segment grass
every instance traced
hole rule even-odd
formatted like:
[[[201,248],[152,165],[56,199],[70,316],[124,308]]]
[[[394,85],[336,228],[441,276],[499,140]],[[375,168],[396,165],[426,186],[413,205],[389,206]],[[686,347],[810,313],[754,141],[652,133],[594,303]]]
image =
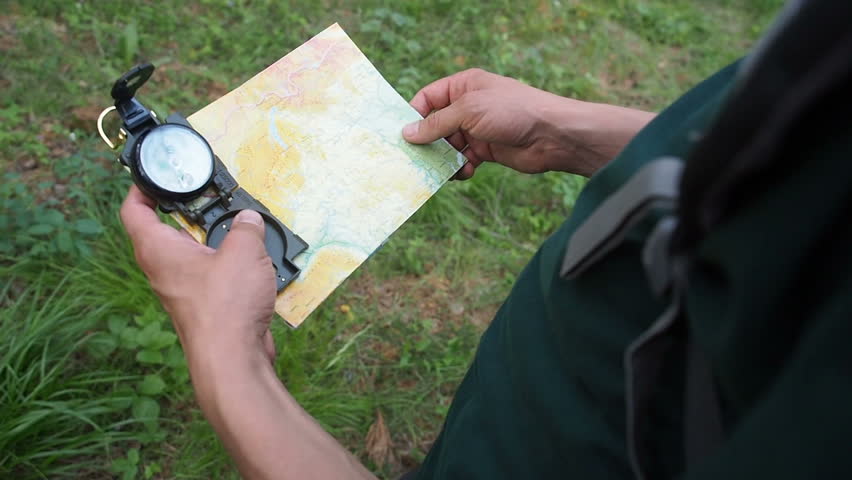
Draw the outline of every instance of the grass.
[[[54,285],[45,281],[38,282],[11,296],[12,283],[6,283],[1,294],[8,302],[0,313],[0,330],[3,336],[3,349],[0,355],[0,402],[3,406],[0,418],[0,465],[6,473],[16,476],[77,474],[90,470],[96,470],[113,449],[125,443],[138,441],[134,431],[123,428],[128,422],[120,413],[132,401],[129,395],[114,386],[137,380],[137,374],[128,374],[103,364],[92,370],[79,364],[86,360],[78,356],[90,338],[85,332],[95,326],[93,320],[100,312],[87,303],[73,297],[72,286],[65,283]]]
[[[132,63],[145,59],[158,64],[158,76],[145,96],[158,111],[191,113],[235,86],[337,20],[405,98],[429,81],[468,67],[479,66],[564,95],[655,110],[666,105],[693,84],[744,53],[778,10],[782,1],[688,0],[421,1],[295,2],[220,0],[188,2],[74,2],[48,0],[7,2],[0,16],[0,175],[0,350],[0,478],[237,478],[236,471],[195,406],[186,369],[169,322],[133,261],[132,252],[115,215],[128,181],[93,134],[93,121],[108,101],[109,84]],[[274,332],[280,352],[277,368],[286,385],[314,416],[378,474],[392,478],[425,456],[485,327],[537,245],[567,216],[582,181],[566,175],[523,176],[488,164],[471,181],[448,184],[295,332],[277,322]],[[391,456],[371,459],[364,438],[380,412],[390,433]]]

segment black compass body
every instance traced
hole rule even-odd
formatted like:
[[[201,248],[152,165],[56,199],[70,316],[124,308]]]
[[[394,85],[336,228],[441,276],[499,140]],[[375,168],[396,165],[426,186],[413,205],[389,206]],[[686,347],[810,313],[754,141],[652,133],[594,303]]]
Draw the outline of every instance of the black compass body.
[[[186,118],[178,114],[171,115],[162,123],[154,113],[135,98],[135,92],[152,74],[154,67],[150,64],[143,64],[135,67],[120,78],[112,89],[116,109],[122,119],[122,133],[126,139],[118,160],[129,169],[135,184],[149,196],[157,201],[161,210],[167,213],[177,211],[188,221],[200,227],[206,232],[206,244],[217,249],[230,229],[233,217],[244,208],[260,212],[266,226],[265,245],[276,271],[277,290],[281,290],[300,274],[300,270],[293,262],[294,257],[307,249],[308,244],[276,218],[265,206],[240,187],[203,136],[192,127]]]

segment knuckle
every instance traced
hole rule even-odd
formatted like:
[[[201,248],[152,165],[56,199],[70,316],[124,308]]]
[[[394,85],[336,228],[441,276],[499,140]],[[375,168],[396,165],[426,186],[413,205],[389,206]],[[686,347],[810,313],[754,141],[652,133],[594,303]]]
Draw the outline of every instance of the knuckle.
[[[418,133],[419,137],[424,138],[429,138],[436,134],[443,129],[444,119],[444,113],[438,111],[434,112],[423,120]]]
[[[463,71],[463,74],[467,76],[472,79],[480,78],[486,76],[489,72],[477,67],[473,67],[475,68],[470,68]]]
[[[501,79],[507,78],[480,68],[471,68],[462,72],[465,82],[467,90],[476,90],[490,86],[492,86]]]
[[[437,128],[441,125],[441,121],[443,116],[443,113],[439,111],[434,112],[423,120],[423,124],[430,130],[433,130]]]
[[[485,91],[477,90],[466,93],[460,100],[462,102],[462,106],[468,110],[481,109],[483,104],[487,102],[487,99],[491,96]]]
[[[463,96],[460,100],[458,106],[463,115],[462,116],[460,128],[464,130],[469,130],[473,129],[483,116],[488,104],[488,95],[481,91],[473,91]]]

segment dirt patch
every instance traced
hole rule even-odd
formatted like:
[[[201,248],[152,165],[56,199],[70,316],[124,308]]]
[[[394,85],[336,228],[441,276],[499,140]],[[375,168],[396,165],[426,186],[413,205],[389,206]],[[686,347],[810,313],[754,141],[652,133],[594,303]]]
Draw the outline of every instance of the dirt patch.
[[[464,278],[456,280],[434,270],[419,276],[402,275],[380,280],[366,270],[347,282],[346,293],[339,300],[338,310],[345,315],[363,315],[359,310],[368,310],[373,334],[362,346],[365,355],[361,360],[372,367],[397,364],[401,359],[404,346],[392,339],[399,338],[399,332],[377,332],[377,329],[406,329],[399,322],[410,324],[423,321],[428,330],[423,335],[438,334],[451,335],[464,324],[472,324],[478,332],[484,330],[490,322],[502,298],[502,294],[488,295],[494,287],[493,280]],[[420,462],[410,452],[428,452],[439,432],[444,415],[437,410],[433,412],[421,412],[411,417],[418,435],[411,435],[408,430],[392,431],[378,411],[367,436],[360,447],[362,458],[369,458],[393,478],[417,466]],[[400,392],[413,392],[423,388],[422,379],[414,375],[378,374],[379,368],[369,368],[370,373],[362,376],[356,390],[362,392],[384,391],[388,388]],[[447,409],[457,386],[456,382],[445,382],[429,393],[435,399],[428,402]],[[345,335],[351,335],[366,327],[357,321]],[[383,318],[395,318],[393,322],[382,321]]]
[[[469,284],[462,287],[454,286],[452,281],[443,275],[435,273],[427,273],[422,276],[404,275],[383,280],[378,280],[367,272],[354,280],[347,290],[355,297],[367,302],[376,308],[380,316],[400,315],[404,322],[422,319],[434,320],[433,334],[449,324],[457,325],[464,322],[470,322],[477,326],[485,327],[496,309],[493,305],[477,308],[470,305],[466,298],[471,292]]]
[[[187,65],[177,61],[169,61],[171,62],[156,65],[157,71],[156,81],[159,88],[164,89],[177,88],[179,85],[175,78],[180,78],[183,73],[181,85],[190,86],[195,97],[206,99],[211,102],[219,98],[228,93],[231,89],[226,82],[211,79],[203,80],[204,77],[210,76],[203,67],[192,65]],[[168,45],[168,49],[175,52],[180,47],[173,42]],[[198,78],[197,82],[188,83],[190,80],[189,74]]]
[[[18,31],[17,26],[18,16],[14,15],[0,15],[0,51],[7,52],[14,50],[18,45]]]
[[[600,88],[604,91],[616,91],[622,94],[634,90],[639,84],[640,74],[632,69],[625,77],[620,78],[612,74],[613,67],[612,62],[608,62],[598,76]]]
[[[42,125],[39,133],[36,138],[47,148],[48,156],[51,160],[56,160],[67,157],[76,151],[76,147],[71,139],[66,134],[57,133],[54,122],[45,122]]]
[[[229,92],[228,86],[221,82],[215,81],[208,81],[203,84],[202,89],[199,96],[205,96],[208,100],[213,101],[223,96]]]
[[[72,116],[71,120],[67,126],[72,129],[79,129],[89,131],[93,131],[96,127],[96,123],[99,116],[105,107],[105,106],[93,102],[87,105],[73,108],[71,112]]]
[[[65,119],[61,120],[53,118],[38,118],[32,115],[27,120],[27,124],[35,126],[36,132],[28,131],[28,143],[40,148],[22,148],[13,150],[8,163],[0,164],[0,171],[13,171],[20,174],[19,181],[28,186],[35,196],[35,201],[40,203],[48,200],[57,201],[60,208],[74,203],[68,195],[68,187],[63,180],[55,176],[54,167],[77,153],[80,147],[80,139],[74,140],[75,133],[68,134],[68,128],[82,128],[82,124],[89,125],[88,130],[94,129],[95,121],[90,118],[95,108],[81,107],[79,112],[77,108]],[[111,163],[106,158],[93,160],[106,164]],[[20,132],[25,127],[19,127]]]

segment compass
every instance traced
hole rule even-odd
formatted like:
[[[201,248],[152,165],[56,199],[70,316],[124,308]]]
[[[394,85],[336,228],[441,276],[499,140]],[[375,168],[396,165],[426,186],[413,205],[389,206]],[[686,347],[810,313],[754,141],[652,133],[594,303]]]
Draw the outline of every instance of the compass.
[[[158,203],[160,210],[167,213],[178,212],[190,223],[198,226],[204,231],[207,245],[217,248],[230,230],[234,215],[244,209],[251,209],[260,213],[265,223],[265,246],[275,268],[277,289],[282,290],[299,275],[300,270],[293,262],[294,257],[306,250],[309,245],[274,216],[268,208],[241,187],[216,155],[208,142],[181,114],[173,113],[163,122],[134,96],[136,92],[152,75],[154,67],[150,62],[136,66],[116,80],[111,93],[116,104],[103,111],[98,119],[98,130],[103,140],[113,149],[119,148],[104,132],[103,121],[107,114],[115,110],[123,121],[117,138],[124,142],[117,160],[129,170],[135,184]]]

